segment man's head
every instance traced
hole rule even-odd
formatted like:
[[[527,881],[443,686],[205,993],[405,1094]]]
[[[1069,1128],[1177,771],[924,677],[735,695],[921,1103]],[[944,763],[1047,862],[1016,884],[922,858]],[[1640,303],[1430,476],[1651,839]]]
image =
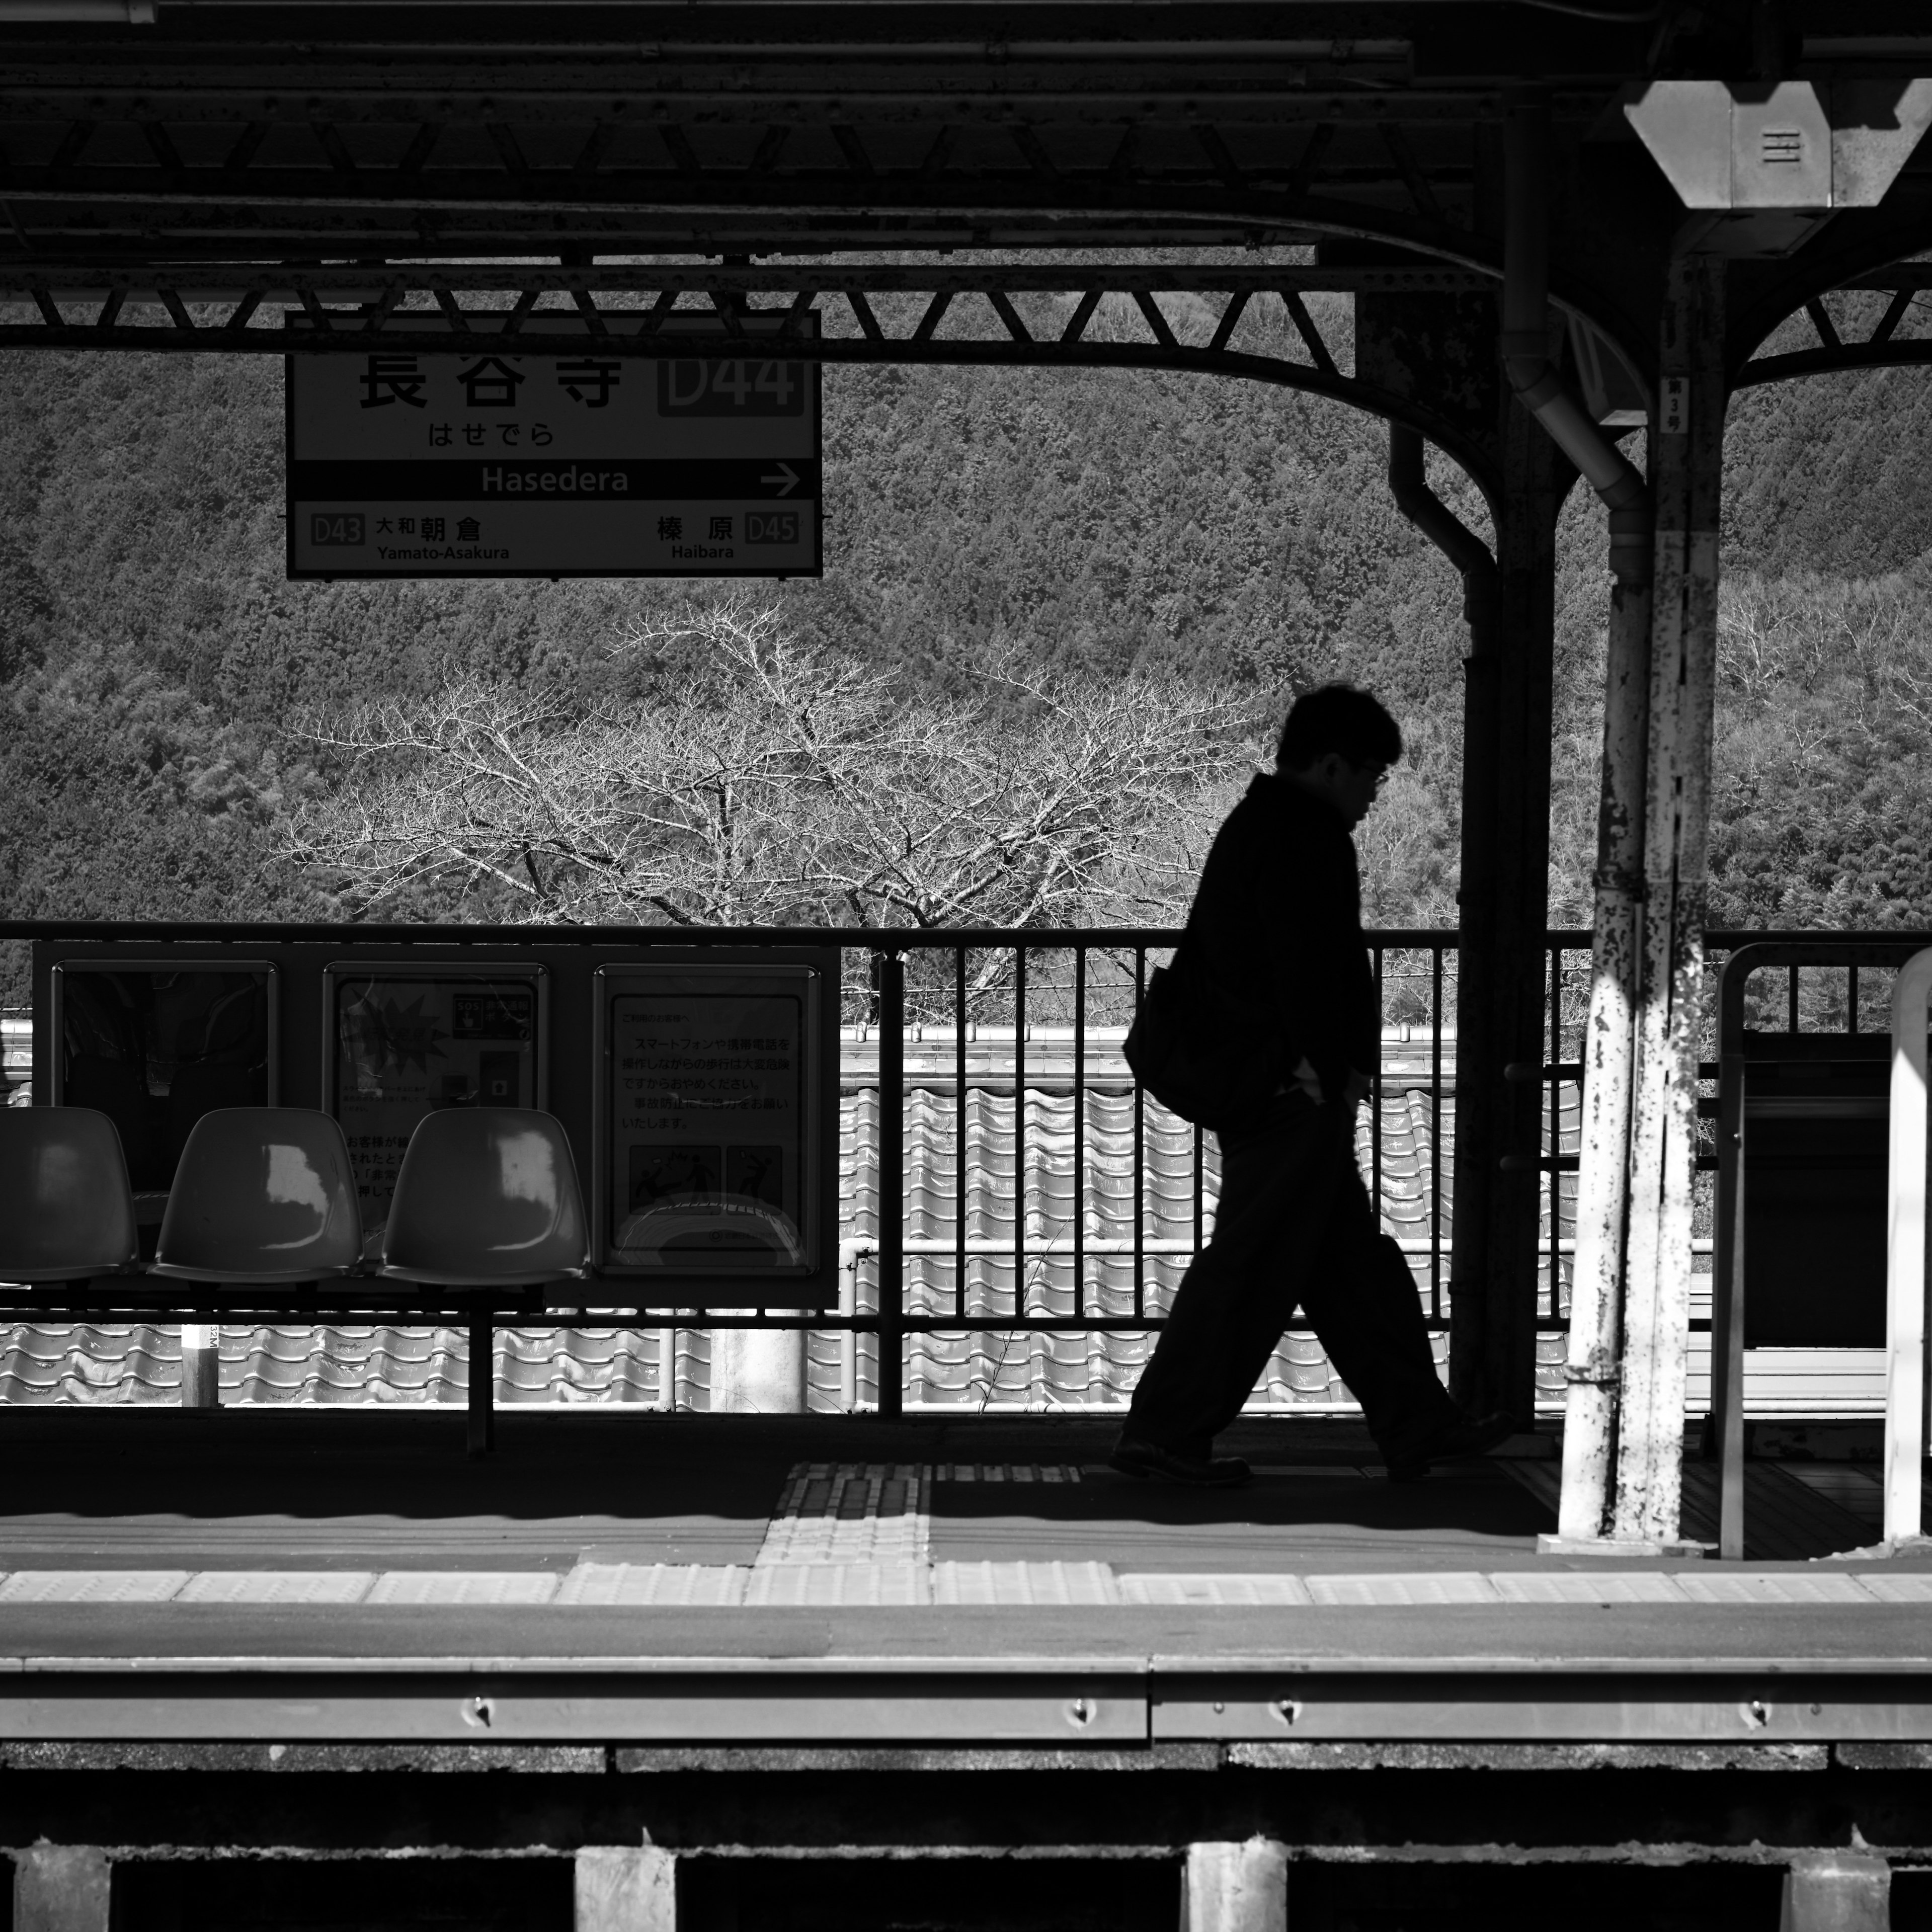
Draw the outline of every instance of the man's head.
[[[1366,816],[1385,772],[1402,755],[1400,730],[1387,710],[1370,694],[1344,686],[1330,684],[1298,698],[1284,723],[1277,750],[1277,767],[1292,783],[1328,802],[1352,828]]]

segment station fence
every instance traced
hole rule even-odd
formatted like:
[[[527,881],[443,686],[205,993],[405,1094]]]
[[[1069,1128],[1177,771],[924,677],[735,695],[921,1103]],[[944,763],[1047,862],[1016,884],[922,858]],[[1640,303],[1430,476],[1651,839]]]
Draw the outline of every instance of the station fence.
[[[836,1311],[626,1308],[621,1320],[649,1334],[658,1402],[682,1406],[703,1382],[712,1336],[742,1328],[806,1329],[808,1394],[826,1408],[1082,1407],[1124,1402],[1186,1264],[1211,1232],[1220,1168],[1213,1136],[1166,1112],[1135,1082],[1120,1050],[1154,968],[1169,960],[1179,932],[1161,928],[968,931],[526,928],[490,931],[503,948],[562,938],[626,947],[834,944],[842,950],[840,1298]],[[1456,934],[1447,928],[1381,928],[1367,935],[1384,1024],[1372,1093],[1358,1120],[1358,1156],[1384,1226],[1404,1250],[1439,1354],[1447,1346],[1455,1151]],[[1546,934],[1544,1061],[1517,1074],[1540,1083],[1538,1356],[1544,1400],[1558,1396],[1574,1235],[1582,1031],[1590,991],[1590,934],[1574,928]],[[1792,970],[1781,986],[1754,985],[1750,1024],[1796,1030],[1882,1030],[1890,976],[1851,968]],[[478,944],[476,928],[12,926],[0,936],[258,940],[265,934]],[[1311,1336],[1290,1334],[1255,1391],[1254,1406],[1320,1409],[1353,1406]],[[1698,1268],[1708,1269],[1713,1142],[1699,1147]],[[1706,942],[1712,981],[1732,948],[1780,934],[1713,931]],[[6,1078],[26,1076],[19,1012],[9,1012]],[[1712,1044],[1701,1114],[1714,1120],[1718,1069]],[[1708,1329],[1708,1294],[1698,1294],[1694,1326]],[[1898,934],[1803,934],[1850,942]]]

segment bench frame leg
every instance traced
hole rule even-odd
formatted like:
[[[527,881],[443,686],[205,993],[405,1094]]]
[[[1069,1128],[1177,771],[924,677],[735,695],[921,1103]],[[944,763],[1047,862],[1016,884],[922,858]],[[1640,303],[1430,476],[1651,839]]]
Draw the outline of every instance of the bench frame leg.
[[[472,1321],[469,1328],[466,1448],[468,1454],[473,1457],[489,1453],[494,1448],[494,1323]]]

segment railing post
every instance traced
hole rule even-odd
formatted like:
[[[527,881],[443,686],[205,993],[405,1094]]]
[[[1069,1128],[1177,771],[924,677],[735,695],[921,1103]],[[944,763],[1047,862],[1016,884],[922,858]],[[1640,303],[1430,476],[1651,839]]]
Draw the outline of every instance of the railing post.
[[[469,1324],[466,1440],[467,1453],[472,1457],[490,1453],[494,1446],[494,1323],[474,1316]]]
[[[878,1413],[883,1420],[902,1417],[904,1376],[904,969],[903,953],[896,948],[881,947],[874,953],[877,968],[879,1088]]]
[[[1744,1552],[1744,1334],[1746,1307],[1744,1165],[1746,1159],[1744,1095],[1747,1065],[1741,1047],[1744,974],[1726,970],[1720,1024],[1719,1160],[1713,1263],[1713,1300],[1710,1356],[1713,1412],[1720,1465],[1719,1557],[1724,1561],[1742,1561]],[[1736,1030],[1731,1002],[1735,994]]]
[[[1888,1174],[1886,1402],[1884,1444],[1883,1535],[1888,1544],[1918,1538],[1922,1530],[1922,1480],[1925,1448],[1926,1216],[1928,1165],[1928,1006],[1932,1004],[1932,948],[1916,953],[1898,975],[1892,997]]]

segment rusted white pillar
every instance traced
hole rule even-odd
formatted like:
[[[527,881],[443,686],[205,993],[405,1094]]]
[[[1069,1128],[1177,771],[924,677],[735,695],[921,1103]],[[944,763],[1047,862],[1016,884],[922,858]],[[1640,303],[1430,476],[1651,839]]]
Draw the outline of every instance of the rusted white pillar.
[[[657,1846],[584,1846],[575,1853],[574,1932],[676,1932],[676,1873],[674,1855]]]
[[[58,1846],[41,1843],[15,1854],[12,1922],[15,1932],[110,1932],[112,1866],[104,1852],[94,1846]]]
[[[1717,622],[1718,518],[1725,414],[1724,261],[1714,256],[1676,254],[1671,261],[1663,311],[1660,398],[1652,468],[1656,530],[1645,834],[1642,986],[1636,1018],[1621,1400],[1611,1536],[1619,1543],[1660,1547],[1679,1538],[1682,1447],[1691,1267],[1691,1196],[1703,1003],[1702,975]]]
[[[1558,1538],[1588,1540],[1603,1536],[1608,1510],[1620,1365],[1635,1018],[1642,971],[1640,937],[1652,598],[1649,585],[1618,582],[1615,589],[1609,637],[1590,1004],[1582,1045],[1582,1080],[1576,1235],[1568,1354]]]
[[[1184,1870],[1180,1932],[1285,1932],[1287,1922],[1287,1849],[1282,1843],[1258,1836],[1242,1842],[1202,1842],[1190,1845]]]
[[[1888,1932],[1890,1869],[1886,1859],[1862,1849],[1808,1852],[1794,1858],[1786,1872],[1783,1892],[1780,1932]]]

